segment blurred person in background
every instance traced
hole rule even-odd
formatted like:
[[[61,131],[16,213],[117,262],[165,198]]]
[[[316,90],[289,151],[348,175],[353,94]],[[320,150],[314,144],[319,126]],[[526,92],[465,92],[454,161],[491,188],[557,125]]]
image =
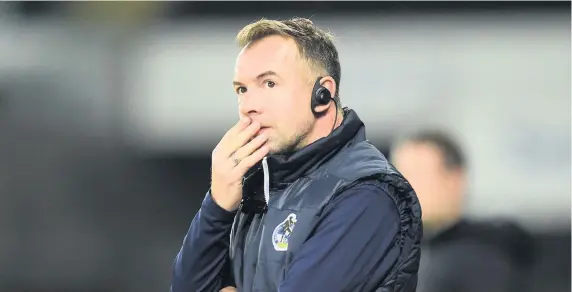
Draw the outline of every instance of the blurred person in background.
[[[341,70],[337,52],[331,36],[306,19],[297,18],[285,21],[261,20],[245,27],[238,33],[237,38],[241,51],[236,61],[234,87],[238,100],[240,121],[225,134],[213,152],[211,186],[198,213],[193,220],[174,263],[171,290],[175,292],[218,291],[339,291],[415,291],[421,238],[421,210],[415,194],[408,183],[366,139],[364,125],[354,110],[341,107],[339,93]]]
[[[391,149],[391,160],[395,167],[409,180],[419,197],[423,210],[424,237],[422,243],[422,256],[419,272],[418,292],[484,292],[493,292],[526,291],[528,277],[531,270],[533,251],[531,240],[526,232],[508,221],[475,222],[464,218],[463,209],[466,199],[467,179],[466,158],[459,146],[452,138],[440,131],[422,130],[398,139]]]

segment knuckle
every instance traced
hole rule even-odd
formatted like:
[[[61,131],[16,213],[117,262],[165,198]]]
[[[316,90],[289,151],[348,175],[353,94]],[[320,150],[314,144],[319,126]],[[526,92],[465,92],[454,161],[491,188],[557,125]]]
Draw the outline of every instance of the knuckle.
[[[243,157],[243,148],[241,148],[239,149],[233,153],[231,157],[234,159],[241,159],[239,158]]]

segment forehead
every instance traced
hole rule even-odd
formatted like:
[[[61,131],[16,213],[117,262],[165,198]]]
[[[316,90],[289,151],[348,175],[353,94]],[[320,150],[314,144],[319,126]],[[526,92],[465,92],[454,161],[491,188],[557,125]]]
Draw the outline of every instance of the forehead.
[[[287,71],[293,71],[299,67],[300,63],[300,57],[297,44],[292,39],[280,36],[270,36],[256,42],[251,45],[244,48],[237,57],[235,71],[235,75],[247,78],[250,78],[266,71],[273,71],[281,75]]]

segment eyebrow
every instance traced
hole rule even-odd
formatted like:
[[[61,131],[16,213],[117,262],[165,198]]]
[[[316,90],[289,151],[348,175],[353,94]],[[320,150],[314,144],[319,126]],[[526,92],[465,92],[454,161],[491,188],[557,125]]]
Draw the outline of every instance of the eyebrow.
[[[276,72],[269,70],[258,75],[255,79],[258,80],[262,79],[269,76],[278,76],[278,74]],[[238,86],[240,86],[244,84],[238,81],[233,81],[233,85]]]

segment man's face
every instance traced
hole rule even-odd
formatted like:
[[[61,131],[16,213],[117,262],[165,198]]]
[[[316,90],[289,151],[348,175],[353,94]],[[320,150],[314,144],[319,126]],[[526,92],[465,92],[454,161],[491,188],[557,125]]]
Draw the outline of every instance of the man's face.
[[[316,123],[310,108],[311,93],[313,86],[310,68],[300,57],[297,45],[293,40],[279,36],[270,36],[258,41],[242,50],[237,59],[235,68],[234,89],[238,96],[239,108],[239,113],[241,117],[247,116],[261,123],[262,127],[258,134],[263,133],[269,137],[267,144],[270,148],[270,153],[280,153],[299,149],[306,144],[306,137]]]
[[[434,222],[448,221],[450,216],[455,216],[460,212],[462,197],[463,178],[460,172],[447,169],[444,163],[444,158],[441,151],[435,146],[429,143],[424,143],[408,142],[395,149],[392,155],[392,160],[393,164],[411,184],[418,196],[422,209],[423,220],[430,224]]]

